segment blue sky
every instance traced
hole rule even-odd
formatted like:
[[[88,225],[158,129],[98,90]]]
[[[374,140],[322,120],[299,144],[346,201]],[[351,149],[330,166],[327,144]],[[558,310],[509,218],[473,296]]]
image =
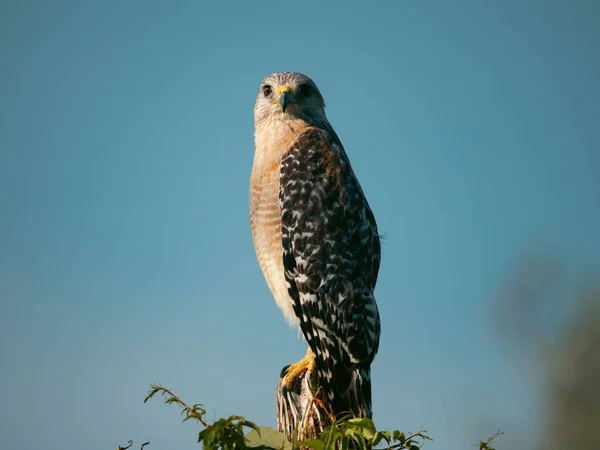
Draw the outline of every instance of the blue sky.
[[[253,155],[252,107],[261,78],[275,71],[300,71],[315,79],[326,99],[329,118],[344,144],[386,239],[377,292],[383,326],[381,347],[373,368],[375,420],[380,426],[414,430],[423,425],[435,439],[427,449],[462,449],[500,428],[508,432],[536,422],[535,389],[524,379],[522,367],[506,357],[487,329],[485,308],[522,252],[549,247],[578,271],[600,269],[599,137],[600,100],[599,5],[592,1],[434,1],[269,3],[250,2],[60,1],[3,1],[0,9],[0,379],[4,388],[0,408],[0,448],[113,448],[130,440],[151,442],[150,450],[195,448],[196,427],[181,423],[176,408],[142,401],[150,383],[160,382],[219,416],[238,413],[264,425],[275,425],[274,390],[280,368],[304,356],[305,344],[287,327],[268,290],[255,258],[248,223],[248,187]]]

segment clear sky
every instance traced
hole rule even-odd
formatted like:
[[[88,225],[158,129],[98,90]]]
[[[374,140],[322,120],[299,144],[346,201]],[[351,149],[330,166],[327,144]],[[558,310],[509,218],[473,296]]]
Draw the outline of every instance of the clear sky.
[[[599,2],[558,0],[338,2],[46,1],[4,0],[0,5],[0,377],[0,447],[27,449],[113,448],[130,440],[151,442],[150,450],[195,449],[196,426],[181,423],[176,409],[158,402],[141,403],[151,382],[160,382],[219,416],[238,413],[264,425],[275,425],[275,387],[280,368],[304,356],[305,344],[284,321],[271,296],[255,258],[247,217],[249,179],[253,155],[252,109],[261,78],[276,71],[301,71],[314,79],[325,97],[329,119],[343,142],[386,239],[377,292],[383,326],[381,348],[373,367],[375,420],[380,426],[414,430],[423,425],[436,440],[426,448],[459,450],[497,430],[537,421],[533,394],[518,366],[503,357],[501,348],[486,329],[485,307],[521,253],[532,248],[553,248],[576,269],[600,269],[600,101]]]

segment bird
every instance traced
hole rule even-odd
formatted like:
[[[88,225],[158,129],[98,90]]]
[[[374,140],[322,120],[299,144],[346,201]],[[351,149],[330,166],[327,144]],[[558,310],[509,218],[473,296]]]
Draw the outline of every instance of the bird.
[[[378,350],[381,330],[380,317],[374,294],[381,260],[381,246],[376,221],[340,140],[326,117],[324,99],[315,82],[306,75],[296,72],[278,72],[266,77],[261,83],[254,107],[255,149],[250,185],[250,226],[258,262],[277,305],[290,325],[298,327],[308,345],[306,356],[286,369],[282,385],[288,389],[306,372],[315,377],[323,403],[334,416],[372,417],[371,380],[371,365]]]

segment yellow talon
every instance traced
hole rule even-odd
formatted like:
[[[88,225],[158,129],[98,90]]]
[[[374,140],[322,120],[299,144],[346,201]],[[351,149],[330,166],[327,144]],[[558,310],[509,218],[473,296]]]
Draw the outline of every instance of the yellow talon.
[[[283,379],[283,383],[286,388],[289,389],[291,388],[295,380],[300,377],[306,372],[310,375],[315,369],[315,355],[309,347],[305,356],[301,360],[294,364],[289,367],[285,376]]]

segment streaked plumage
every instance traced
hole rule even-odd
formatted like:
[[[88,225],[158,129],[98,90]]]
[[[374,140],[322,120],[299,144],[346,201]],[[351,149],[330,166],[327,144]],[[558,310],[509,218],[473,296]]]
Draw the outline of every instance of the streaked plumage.
[[[375,220],[341,143],[326,118],[322,96],[313,81],[299,73],[277,73],[263,80],[255,107],[255,133],[256,149],[251,180],[250,219],[254,243],[261,268],[278,305],[289,322],[298,324],[314,355],[316,381],[323,389],[323,399],[335,414],[350,412],[357,417],[371,416],[370,366],[378,349],[380,329],[379,315],[373,292],[376,283],[380,259],[380,245]]]

